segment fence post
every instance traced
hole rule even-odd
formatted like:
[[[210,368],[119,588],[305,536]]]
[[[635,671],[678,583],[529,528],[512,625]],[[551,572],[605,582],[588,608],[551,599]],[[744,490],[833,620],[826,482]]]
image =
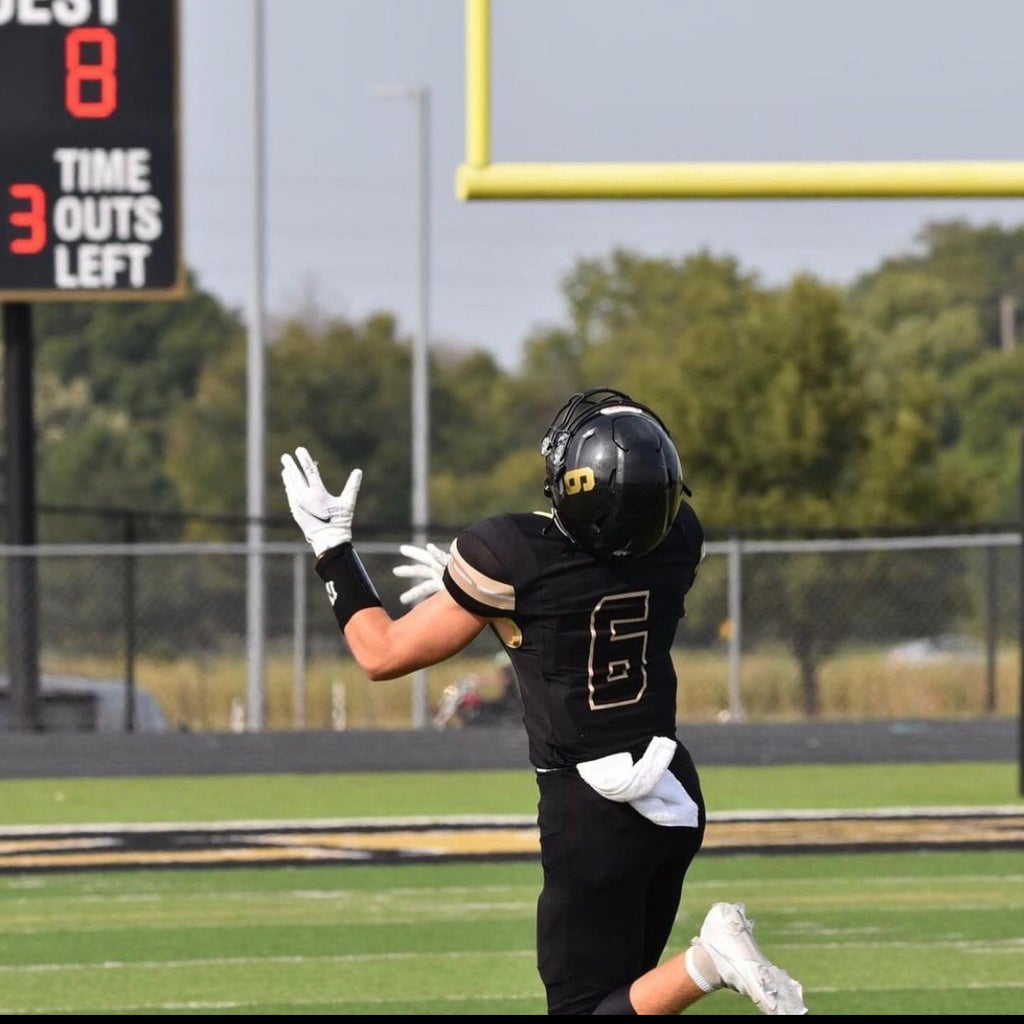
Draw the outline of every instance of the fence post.
[[[343,731],[347,729],[347,692],[345,682],[339,679],[331,686],[331,728],[335,731]]]
[[[998,605],[998,566],[997,553],[995,547],[987,547],[986,552],[986,669],[984,711],[990,714],[997,710],[998,697],[997,686],[998,631],[999,610]]]
[[[293,555],[293,678],[294,728],[303,730],[306,725],[306,697],[307,693],[306,660],[307,629],[306,624],[306,565],[308,560],[304,552]]]
[[[742,704],[741,685],[742,615],[742,560],[741,539],[733,538],[729,545],[728,556],[728,610],[730,627],[728,639],[729,651],[729,715],[731,721],[742,721],[745,717]]]
[[[135,566],[136,556],[132,553],[128,553],[124,560],[123,610],[125,634],[125,688],[124,711],[124,732],[134,733],[135,725],[136,686],[135,681],[136,637],[136,605]],[[124,520],[124,539],[126,544],[134,544],[137,538],[135,519],[131,512],[126,512]]]

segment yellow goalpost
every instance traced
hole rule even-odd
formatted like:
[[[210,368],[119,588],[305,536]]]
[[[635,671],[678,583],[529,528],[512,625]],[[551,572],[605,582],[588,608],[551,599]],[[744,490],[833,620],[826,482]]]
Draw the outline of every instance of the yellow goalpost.
[[[456,173],[456,196],[461,200],[625,199],[826,198],[987,198],[1024,196],[1024,161],[779,162],[539,163],[491,163],[490,76],[490,0],[465,0],[465,52],[466,154]]]

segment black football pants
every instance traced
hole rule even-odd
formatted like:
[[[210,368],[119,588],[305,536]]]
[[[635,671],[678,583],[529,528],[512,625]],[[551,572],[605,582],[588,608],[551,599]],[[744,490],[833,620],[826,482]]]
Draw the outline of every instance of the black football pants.
[[[543,886],[538,902],[537,923],[538,969],[547,993],[549,1015],[591,1014],[606,995],[631,982],[658,964],[674,925],[686,871],[701,846],[705,825],[705,811],[698,775],[688,752],[680,745],[670,767],[700,809],[699,828],[657,826],[627,804],[613,802],[597,794],[574,769],[538,773],[540,834]]]

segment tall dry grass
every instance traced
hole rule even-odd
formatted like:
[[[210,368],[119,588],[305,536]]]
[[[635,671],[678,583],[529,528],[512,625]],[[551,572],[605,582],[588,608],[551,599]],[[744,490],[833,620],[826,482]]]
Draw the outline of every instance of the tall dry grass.
[[[995,707],[989,708],[988,681],[984,659],[964,659],[928,664],[893,664],[882,650],[844,653],[822,664],[819,679],[821,719],[880,719],[970,717],[1015,714],[1018,707],[1019,657],[1015,648],[1005,647],[997,654],[994,684]],[[405,729],[414,723],[414,685],[411,677],[382,682],[369,682],[350,657],[317,657],[307,662],[304,687],[297,688],[291,653],[270,653],[265,661],[266,697],[264,720],[266,729]],[[194,731],[226,731],[243,728],[248,686],[244,654],[164,659],[141,658],[134,667],[136,685],[156,697],[173,728]],[[742,715],[746,721],[794,721],[803,719],[799,673],[795,660],[784,650],[762,651],[743,655],[739,690]],[[700,723],[730,717],[729,662],[723,651],[679,651],[675,655],[679,683],[678,720]],[[496,691],[496,676],[492,658],[463,655],[427,671],[429,712],[439,705],[444,689],[469,673],[478,676],[485,696]],[[43,652],[41,672],[109,679],[124,678],[123,662],[92,657],[49,656]]]

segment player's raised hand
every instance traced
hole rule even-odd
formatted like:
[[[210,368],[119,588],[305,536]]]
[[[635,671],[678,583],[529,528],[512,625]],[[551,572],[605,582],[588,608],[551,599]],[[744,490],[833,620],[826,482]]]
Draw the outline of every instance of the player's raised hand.
[[[282,477],[291,513],[318,558],[330,549],[351,541],[353,516],[362,477],[362,469],[353,469],[341,493],[337,496],[328,492],[321,479],[317,464],[305,447],[297,447],[294,458],[289,452],[281,455]]]
[[[423,548],[412,545],[401,545],[400,551],[410,562],[396,566],[391,570],[396,577],[411,579],[417,579],[421,581],[401,594],[399,600],[406,605],[413,604],[441,590],[443,586],[443,575],[450,556],[434,544],[429,543]]]

